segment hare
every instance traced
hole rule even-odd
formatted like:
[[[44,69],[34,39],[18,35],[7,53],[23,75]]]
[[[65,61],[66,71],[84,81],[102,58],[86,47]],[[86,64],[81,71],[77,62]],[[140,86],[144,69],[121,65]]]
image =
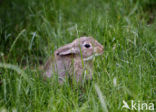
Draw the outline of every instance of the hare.
[[[103,46],[97,41],[94,38],[90,37],[82,37],[75,39],[73,42],[66,45],[57,49],[54,53],[54,57],[50,57],[44,66],[45,73],[44,74],[45,77],[50,77],[55,73],[57,73],[59,78],[59,82],[62,83],[65,78],[65,77],[74,76],[74,77],[76,80],[78,82],[82,80],[82,79],[84,75],[86,79],[92,79],[92,58],[95,56],[102,55],[103,53]]]

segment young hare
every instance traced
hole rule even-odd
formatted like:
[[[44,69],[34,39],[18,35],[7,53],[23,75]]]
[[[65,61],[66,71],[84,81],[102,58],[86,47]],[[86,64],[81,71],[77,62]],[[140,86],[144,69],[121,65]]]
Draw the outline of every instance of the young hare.
[[[50,77],[54,74],[52,73],[57,73],[59,78],[59,82],[62,83],[65,78],[66,77],[73,76],[75,77],[77,82],[81,81],[84,76],[85,76],[86,79],[91,79],[92,77],[92,59],[95,55],[96,56],[103,54],[103,46],[97,41],[94,38],[90,37],[82,37],[75,39],[73,42],[61,47],[54,52],[54,58],[50,57],[44,67],[45,72],[43,76]]]

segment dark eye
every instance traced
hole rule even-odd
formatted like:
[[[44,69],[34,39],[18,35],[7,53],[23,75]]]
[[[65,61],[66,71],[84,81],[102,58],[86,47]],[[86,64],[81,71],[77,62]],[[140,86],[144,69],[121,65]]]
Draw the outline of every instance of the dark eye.
[[[85,44],[84,46],[87,48],[91,47],[90,46],[90,44]]]

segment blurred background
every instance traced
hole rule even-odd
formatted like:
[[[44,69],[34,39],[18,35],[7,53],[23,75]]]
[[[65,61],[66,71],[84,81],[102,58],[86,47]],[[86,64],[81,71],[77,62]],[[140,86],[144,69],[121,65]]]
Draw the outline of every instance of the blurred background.
[[[46,57],[54,51],[58,47],[72,41],[75,38],[85,35],[89,35],[94,36],[97,40],[102,42],[104,44],[108,44],[104,47],[107,49],[107,47],[112,47],[116,40],[112,41],[114,37],[120,41],[124,41],[124,39],[133,35],[141,35],[144,31],[143,25],[147,25],[150,27],[154,26],[155,22],[156,10],[156,4],[155,0],[122,0],[118,1],[110,0],[73,0],[74,1],[66,0],[63,1],[59,0],[16,0],[12,1],[6,0],[1,0],[0,3],[0,51],[4,56],[6,62],[8,61],[23,62],[26,64],[29,59],[29,63],[35,62],[43,59],[41,58]],[[133,29],[133,32],[127,31]],[[134,34],[135,32],[138,33],[140,34]],[[128,35],[124,34],[128,32]],[[149,38],[153,38],[150,35]],[[11,58],[7,57],[10,56]]]
[[[25,79],[12,70],[6,69],[2,67],[0,69],[0,79],[2,83],[0,86],[0,111],[2,107],[9,110],[8,111],[60,111],[80,111],[99,112],[104,111],[117,112],[121,112],[122,102],[123,100],[128,101],[132,100],[152,102],[156,105],[156,73],[155,71],[156,63],[156,0],[0,0],[0,63],[8,63],[16,65],[26,71]],[[40,78],[40,71],[32,72],[32,68],[34,69],[43,64],[47,59],[47,58],[53,54],[54,50],[65,44],[70,42],[76,38],[83,36],[92,36],[104,46],[105,51],[103,56],[97,58],[94,64],[94,77],[92,82],[81,87],[73,86],[68,84],[61,86],[55,81],[50,80],[46,82]],[[105,96],[107,109],[104,109],[101,104],[101,100],[96,89],[96,87],[100,88],[101,93]],[[95,83],[99,86],[94,87]]]

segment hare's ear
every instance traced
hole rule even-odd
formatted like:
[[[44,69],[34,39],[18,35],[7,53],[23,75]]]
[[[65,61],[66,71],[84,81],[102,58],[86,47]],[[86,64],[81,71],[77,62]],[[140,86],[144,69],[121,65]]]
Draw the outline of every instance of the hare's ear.
[[[65,50],[59,53],[60,56],[63,55],[61,56],[65,55],[74,54],[78,54],[79,52],[79,50],[75,48],[71,48],[67,50]]]
[[[65,55],[74,54],[78,54],[80,52],[79,48],[75,47],[71,44],[68,44],[62,47],[57,50],[56,49],[56,53],[55,51],[56,55],[64,56]]]

